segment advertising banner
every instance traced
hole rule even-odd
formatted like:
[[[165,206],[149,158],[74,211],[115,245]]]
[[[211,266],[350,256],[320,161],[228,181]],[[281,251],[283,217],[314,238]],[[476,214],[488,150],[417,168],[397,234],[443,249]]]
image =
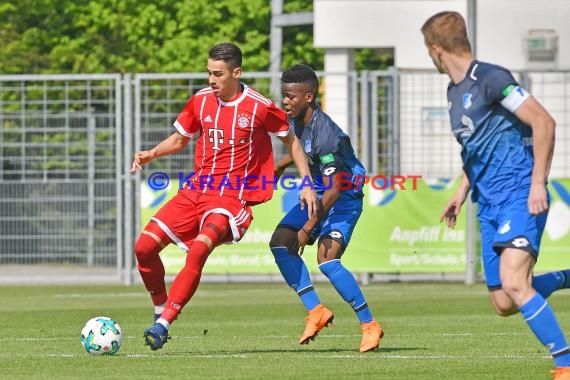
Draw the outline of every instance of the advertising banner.
[[[463,209],[454,229],[448,229],[439,219],[442,209],[459,184],[459,180],[416,180],[414,190],[410,181],[404,184],[405,190],[397,186],[375,186],[365,185],[364,209],[349,246],[343,257],[343,263],[355,273],[369,272],[374,273],[459,273],[465,271],[465,209]],[[285,213],[298,200],[298,192],[278,186],[271,201],[253,208],[254,219],[248,231],[239,243],[217,247],[208,260],[203,273],[221,274],[232,273],[265,274],[278,272],[268,245],[275,227]],[[570,179],[551,181],[549,185],[552,201],[549,217],[543,240],[537,271],[563,268],[570,251]],[[152,190],[146,182],[141,183],[141,227],[145,225],[164,203],[179,190],[174,180],[165,190]],[[184,264],[185,254],[178,246],[170,244],[161,254],[168,274],[175,274]],[[303,257],[311,272],[319,273],[315,257],[316,247],[306,247]],[[381,191],[378,187],[387,187]]]

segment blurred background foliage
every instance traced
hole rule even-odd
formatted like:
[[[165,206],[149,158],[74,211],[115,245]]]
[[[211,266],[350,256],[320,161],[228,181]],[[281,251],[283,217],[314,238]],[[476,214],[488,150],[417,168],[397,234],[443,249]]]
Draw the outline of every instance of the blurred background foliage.
[[[271,4],[270,0],[187,0],[176,1],[166,0],[142,1],[138,0],[3,0],[0,5],[0,74],[95,73],[190,72],[204,72],[208,49],[217,42],[232,41],[242,48],[244,55],[243,68],[247,71],[266,71],[269,67],[269,51]],[[313,25],[287,27],[283,34],[282,69],[294,63],[308,63],[317,70],[323,70],[323,50],[313,47]],[[389,54],[375,49],[360,49],[356,54],[356,69],[378,70],[394,63]],[[284,0],[284,12],[312,11],[313,2],[309,0]]]

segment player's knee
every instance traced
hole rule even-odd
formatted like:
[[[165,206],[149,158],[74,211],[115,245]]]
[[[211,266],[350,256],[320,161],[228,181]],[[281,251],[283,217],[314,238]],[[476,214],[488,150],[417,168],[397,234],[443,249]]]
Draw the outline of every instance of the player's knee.
[[[512,281],[510,280],[502,280],[502,289],[507,296],[515,303],[519,300],[527,295],[531,289],[530,285],[525,284],[524,281],[516,281],[516,279]]]
[[[134,247],[134,251],[137,259],[139,262],[143,263],[148,260],[154,258],[160,251],[162,247],[158,241],[154,238],[144,233],[142,233],[137,240]]]
[[[229,234],[231,234],[230,222],[227,216],[223,214],[214,213],[209,215],[204,221],[203,225],[196,239],[197,241],[201,241],[209,246],[210,251],[223,242]]]
[[[279,228],[274,231],[274,232],[270,240],[269,245],[270,249],[272,249],[276,247],[279,247],[288,246],[291,236],[292,231],[286,230],[288,229]]]
[[[518,312],[518,309],[516,305],[510,297],[504,290],[504,283],[501,289],[491,293],[491,298],[493,306],[497,315],[505,317],[512,315]]]
[[[277,233],[278,230],[276,230],[272,235],[272,236],[269,242],[269,248],[271,249],[279,245],[278,243],[279,239],[279,235]]]
[[[519,309],[515,306],[511,304],[512,305],[494,305],[495,310],[496,314],[503,317],[507,317],[517,313]]]
[[[317,253],[317,263],[320,265],[324,264],[330,261],[339,261],[344,251],[344,248],[341,243],[331,238],[326,237],[320,240]]]

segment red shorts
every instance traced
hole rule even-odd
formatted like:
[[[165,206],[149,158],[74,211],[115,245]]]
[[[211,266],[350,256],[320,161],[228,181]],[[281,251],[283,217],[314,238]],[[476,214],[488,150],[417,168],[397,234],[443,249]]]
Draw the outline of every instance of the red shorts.
[[[235,198],[219,196],[207,195],[191,189],[182,189],[159,210],[152,219],[171,239],[174,243],[187,252],[189,246],[198,234],[206,217],[211,214],[216,213],[227,215],[232,233],[223,238],[224,243],[237,242],[241,239],[247,230],[253,218],[250,206],[244,201]]]

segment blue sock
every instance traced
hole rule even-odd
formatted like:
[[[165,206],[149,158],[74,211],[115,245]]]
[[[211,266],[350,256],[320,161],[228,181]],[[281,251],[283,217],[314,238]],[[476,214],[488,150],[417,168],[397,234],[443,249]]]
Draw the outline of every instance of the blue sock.
[[[358,318],[361,323],[371,322],[373,317],[367,304],[363,294],[357,282],[354,277],[341,263],[339,259],[335,259],[319,265],[321,271],[330,281],[333,286],[345,301],[350,304],[353,309],[356,313]]]
[[[312,285],[308,270],[304,262],[300,256],[289,254],[289,253],[286,247],[278,246],[280,247],[270,247],[278,267],[287,284],[297,293],[307,310],[311,310],[321,303],[317,294]]]
[[[552,272],[536,276],[534,276],[532,280],[532,284],[533,288],[545,298],[547,298],[555,291],[564,288],[570,287],[570,270],[563,270],[565,271]]]
[[[519,309],[529,326],[541,343],[549,349],[552,356],[557,367],[565,367],[570,366],[570,350],[562,331],[550,306],[544,298],[539,294],[537,294],[525,304],[519,308]]]

